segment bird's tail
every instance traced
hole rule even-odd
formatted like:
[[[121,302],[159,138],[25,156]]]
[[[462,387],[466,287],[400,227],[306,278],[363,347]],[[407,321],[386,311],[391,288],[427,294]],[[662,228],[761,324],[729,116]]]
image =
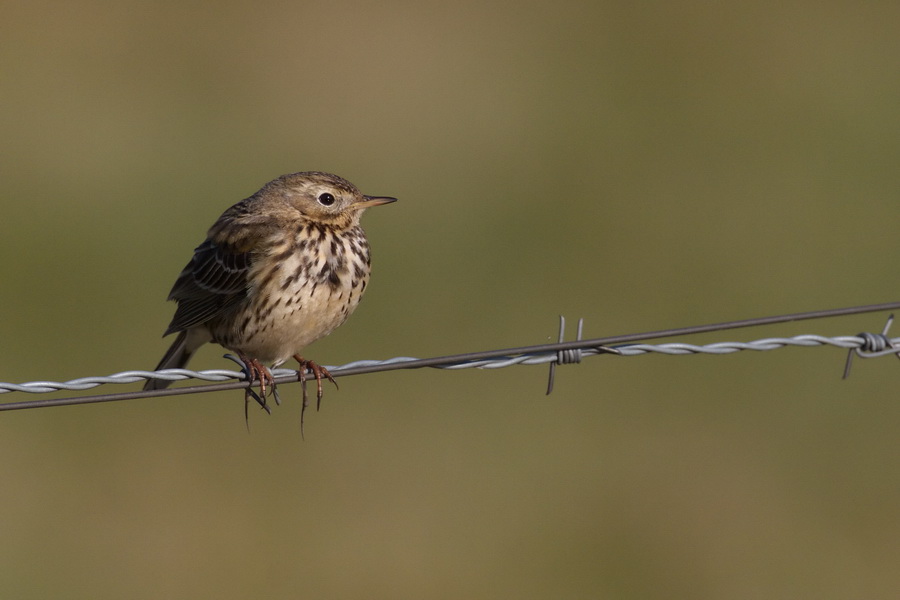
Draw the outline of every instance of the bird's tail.
[[[158,370],[176,368],[184,368],[199,346],[190,348],[187,342],[187,331],[181,331],[160,362],[154,370]],[[159,379],[148,379],[143,388],[144,391],[163,389],[169,386],[173,382]]]

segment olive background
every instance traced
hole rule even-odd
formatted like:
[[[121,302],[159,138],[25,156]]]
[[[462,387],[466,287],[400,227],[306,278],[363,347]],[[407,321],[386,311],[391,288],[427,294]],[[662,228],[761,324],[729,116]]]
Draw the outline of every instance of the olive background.
[[[371,210],[362,219],[373,248],[373,279],[360,308],[344,326],[306,353],[324,365],[398,356],[425,357],[554,341],[558,316],[584,317],[591,337],[896,300],[900,179],[900,4],[846,2],[325,2],[37,2],[3,2],[0,26],[0,299],[1,381],[63,380],[153,367],[168,345],[160,336],[174,311],[165,294],[217,215],[279,174],[303,170],[335,171],[370,194],[395,195],[401,202]],[[558,369],[555,393],[545,397],[546,366],[485,371],[403,371],[344,378],[328,388],[321,412],[307,412],[305,441],[299,435],[299,386],[285,386],[271,417],[253,409],[246,432],[240,391],[0,413],[0,596],[7,598],[891,598],[900,590],[899,366],[894,358],[856,362],[850,379],[840,381],[845,353],[831,347],[713,356],[595,357]],[[882,330],[886,313],[692,336],[694,342]],[[209,346],[190,365],[199,369],[233,367]],[[1,402],[45,397],[3,394]]]

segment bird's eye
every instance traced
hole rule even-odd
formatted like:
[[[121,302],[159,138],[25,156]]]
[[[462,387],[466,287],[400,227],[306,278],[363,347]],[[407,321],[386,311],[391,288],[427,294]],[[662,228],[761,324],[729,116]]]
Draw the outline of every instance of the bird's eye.
[[[319,195],[318,198],[319,203],[325,206],[332,206],[335,202],[335,197],[330,193],[325,192]]]

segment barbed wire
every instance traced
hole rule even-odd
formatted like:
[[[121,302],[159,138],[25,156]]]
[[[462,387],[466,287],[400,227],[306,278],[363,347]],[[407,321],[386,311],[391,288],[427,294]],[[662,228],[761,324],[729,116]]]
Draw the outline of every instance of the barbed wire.
[[[828,345],[846,349],[861,349],[860,355],[867,358],[900,353],[900,349],[891,348],[878,352],[867,352],[863,349],[867,343],[866,338],[855,336],[842,336],[828,337],[812,334],[805,334],[786,338],[767,338],[746,342],[720,342],[701,345],[682,343],[650,344],[634,344],[612,347],[609,352],[590,347],[577,349],[580,355],[578,360],[560,361],[557,353],[550,352],[509,357],[501,359],[474,360],[455,364],[431,365],[435,368],[454,370],[471,368],[494,369],[518,365],[537,365],[550,363],[565,364],[580,362],[580,358],[606,353],[628,356],[636,356],[649,353],[672,355],[699,354],[728,354],[747,350],[762,351],[773,350],[789,346],[808,347]],[[107,384],[126,384],[142,382],[151,378],[175,382],[191,379],[214,382],[246,379],[244,372],[218,369],[199,371],[184,369],[168,369],[159,371],[126,371],[106,376],[86,377],[63,382],[39,381],[16,384],[0,382],[0,393],[16,392],[35,393],[47,393],[61,391],[83,391]],[[385,360],[360,360],[342,365],[325,367],[333,376],[348,375],[344,371],[374,367],[410,368],[409,363],[427,360],[411,357],[396,357]],[[296,369],[272,369],[274,378],[292,377],[296,379]],[[900,346],[900,337],[887,340]]]
[[[887,334],[893,314],[881,334],[864,333],[848,336],[828,336],[805,334],[788,337],[770,337],[747,342],[718,342],[700,345],[681,342],[654,344],[637,344],[628,342],[682,335],[888,310],[900,309],[900,302],[792,314],[585,340],[581,339],[583,320],[579,321],[578,333],[576,341],[564,342],[565,320],[560,316],[559,342],[539,345],[428,358],[398,357],[385,360],[361,360],[337,366],[326,367],[334,377],[356,375],[393,370],[430,367],[453,370],[470,368],[495,369],[518,365],[550,364],[551,370],[547,393],[552,392],[554,372],[556,365],[579,363],[583,357],[607,354],[629,357],[652,353],[668,355],[703,354],[721,355],[744,351],[767,351],[787,347],[831,346],[849,350],[844,376],[848,375],[852,357],[872,358],[893,354],[900,356],[900,338],[889,338]],[[130,384],[152,379],[172,381],[195,380],[215,383],[197,386],[18,402],[0,403],[0,411],[136,399],[247,388],[250,384],[243,372],[219,369],[199,371],[184,369],[169,369],[160,371],[131,370],[106,376],[80,378],[64,382],[39,381],[17,384],[0,382],[0,394],[13,392],[44,393],[63,391],[82,391],[109,384]],[[289,369],[276,369],[272,372],[277,384],[298,382],[298,371]]]

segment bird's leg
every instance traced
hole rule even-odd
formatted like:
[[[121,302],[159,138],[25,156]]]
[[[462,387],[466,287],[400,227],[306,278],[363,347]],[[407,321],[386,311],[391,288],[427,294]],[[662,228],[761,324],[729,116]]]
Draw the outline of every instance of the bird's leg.
[[[252,397],[268,414],[272,414],[265,400],[265,394],[261,398],[252,388],[253,382],[260,373],[260,369],[261,365],[257,361],[254,367],[251,367],[251,360],[242,354],[240,358],[230,354],[225,354],[224,357],[236,363],[240,366],[245,378],[249,385],[245,389],[245,422],[249,433],[249,401]],[[278,397],[273,381],[272,391],[278,402]]]
[[[248,432],[250,432],[249,419],[249,403],[251,396],[268,414],[272,414],[270,409],[265,401],[265,397],[260,397],[252,388],[252,384],[251,385],[245,389],[245,421]],[[247,369],[247,379],[252,382],[252,378],[249,375],[249,369]]]
[[[319,410],[323,396],[322,378],[325,377],[337,387],[338,385],[328,370],[313,361],[305,359],[298,355],[292,357],[299,363],[298,378],[301,384],[303,393],[303,404],[301,412],[301,432],[303,425],[303,421],[305,410],[308,405],[308,399],[306,387],[307,373],[307,369],[311,371],[316,380],[317,390],[317,411]]]
[[[301,437],[304,438],[304,428],[305,412],[308,405],[308,398],[306,382],[306,367],[301,367],[298,371],[298,378],[301,385],[302,395],[301,418]]]
[[[248,380],[251,384],[247,389],[245,393],[245,403],[252,397],[267,413],[272,414],[266,402],[266,398],[268,394],[267,386],[270,386],[277,403],[280,404],[280,399],[277,392],[274,378],[270,370],[256,359],[250,358],[244,355],[238,355],[245,366],[245,372]],[[259,380],[259,394],[252,390],[252,382]]]
[[[298,355],[294,355],[293,358],[298,361],[300,368],[298,372],[301,382],[304,382],[306,378],[306,370],[309,369],[312,373],[316,380],[317,386],[317,410],[319,409],[323,395],[322,381],[323,377],[326,378],[334,384],[337,389],[337,383],[328,370],[311,360],[307,360]]]

